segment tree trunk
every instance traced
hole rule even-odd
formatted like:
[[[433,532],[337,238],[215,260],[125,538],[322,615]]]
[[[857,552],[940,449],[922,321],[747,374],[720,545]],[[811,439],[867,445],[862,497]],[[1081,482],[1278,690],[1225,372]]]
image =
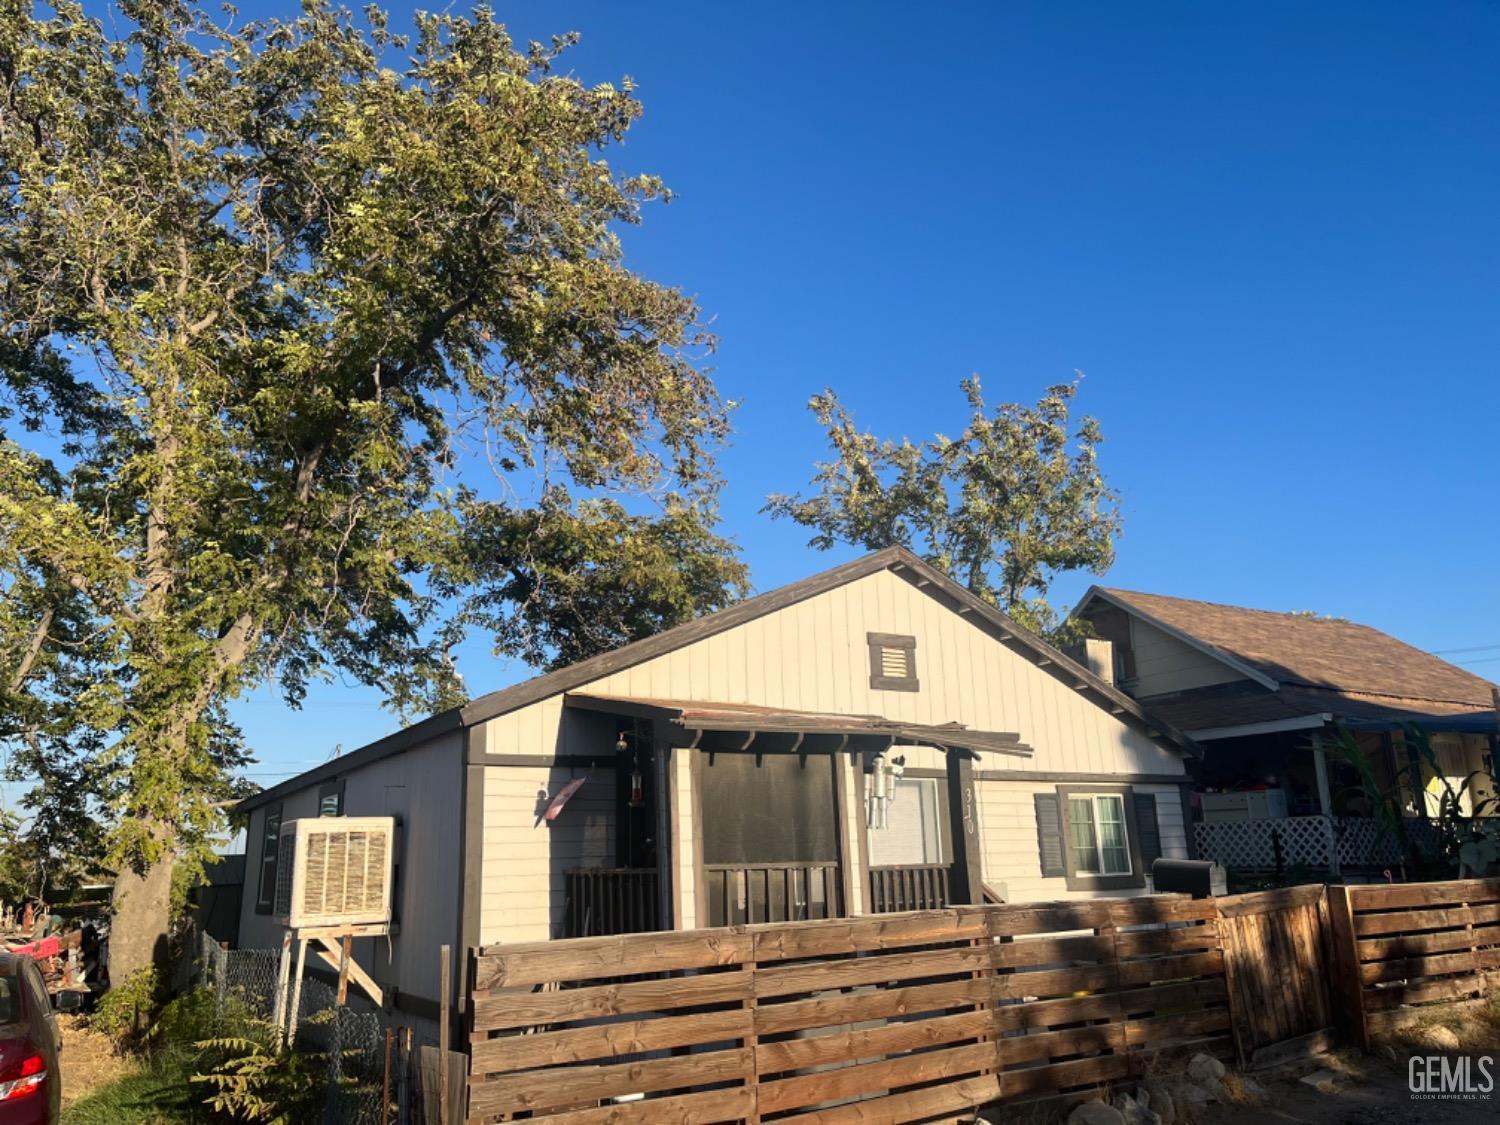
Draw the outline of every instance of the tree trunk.
[[[173,862],[170,852],[140,875],[127,866],[117,875],[113,895],[114,910],[109,937],[109,967],[111,984],[117,987],[137,972],[154,966],[164,973],[168,966],[168,938]]]

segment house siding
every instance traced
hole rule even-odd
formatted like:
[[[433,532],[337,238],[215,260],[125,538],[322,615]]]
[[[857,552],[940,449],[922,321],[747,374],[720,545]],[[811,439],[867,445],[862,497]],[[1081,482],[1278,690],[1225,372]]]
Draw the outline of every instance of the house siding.
[[[1016,732],[1035,752],[1029,760],[988,754],[981,768],[1099,774],[1182,774],[1183,760],[1075,689],[898,574],[882,570],[576,689],[593,694],[755,704],[789,709],[880,715],[888,719],[923,724],[962,723],[973,729]],[[538,940],[553,936],[562,916],[560,872],[568,866],[612,863],[607,843],[591,850],[571,832],[589,836],[573,805],[554,825],[535,821],[534,804],[569,780],[567,769],[498,766],[487,770],[482,880],[481,940],[488,942]],[[559,695],[485,722],[481,745],[491,755],[600,754],[611,749],[615,733],[609,720],[565,709]],[[872,632],[915,636],[919,692],[871,689],[867,634]],[[685,927],[695,924],[697,911],[691,861],[694,810],[687,754],[677,754],[677,830],[684,849],[677,857],[677,892]],[[986,848],[986,879],[994,863],[1007,872],[1036,859],[1035,828],[1029,818],[1024,851],[1012,861]],[[944,755],[930,747],[908,753],[909,768],[944,768]],[[1174,788],[1171,807],[1160,812],[1164,839],[1182,819]],[[849,855],[859,854],[854,816],[846,812]],[[1045,881],[1035,897],[1057,897],[1057,881]],[[998,813],[997,830],[1008,830],[1009,807]]]
[[[586,771],[562,767],[491,767],[484,769],[480,934],[480,944],[522,940],[542,940],[559,937],[565,902],[565,872],[572,868],[614,866],[615,778],[613,770],[587,770],[585,783],[570,799],[563,814],[550,823],[541,817],[551,796]]]
[[[1131,647],[1134,660],[1134,679],[1126,685],[1137,699],[1244,680],[1243,674],[1210,655],[1150,624],[1132,616],[1130,620]]]
[[[1034,796],[1039,793],[1055,794],[1056,783],[980,781],[975,782],[984,860],[985,881],[1012,902],[1064,899],[1078,899],[1146,893],[1142,891],[1069,891],[1063,876],[1045,877],[1041,875]],[[1180,792],[1176,785],[1132,785],[1135,793],[1151,793],[1155,798],[1162,857],[1188,858],[1188,850]]]
[[[351,816],[400,815],[403,823],[397,852],[399,932],[389,937],[356,939],[351,947],[354,957],[381,986],[423,1001],[437,1001],[440,989],[439,947],[444,943],[460,949],[458,910],[462,865],[462,738],[457,731],[420,747],[355,769],[344,777],[344,814]],[[266,806],[251,810],[246,843],[247,881],[242,903],[240,942],[242,948],[279,948],[283,931],[273,915],[254,913]],[[282,798],[282,822],[317,815],[319,782]],[[431,1021],[405,1019],[422,1030]],[[322,964],[310,955],[309,964]]]

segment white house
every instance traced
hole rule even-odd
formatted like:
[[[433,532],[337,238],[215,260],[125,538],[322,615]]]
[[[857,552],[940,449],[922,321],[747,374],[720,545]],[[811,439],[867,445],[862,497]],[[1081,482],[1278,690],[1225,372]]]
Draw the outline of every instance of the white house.
[[[1060,653],[903,548],[875,553],[642,641],[476,699],[248,798],[247,875],[240,929],[242,947],[275,947],[281,934],[271,913],[280,823],[320,815],[397,815],[396,934],[357,942],[355,954],[407,1017],[431,1020],[437,1013],[439,944],[463,948],[579,935],[855,914],[994,899],[1017,901],[1144,893],[1155,856],[1187,856],[1185,760],[1196,747],[1096,674]]]

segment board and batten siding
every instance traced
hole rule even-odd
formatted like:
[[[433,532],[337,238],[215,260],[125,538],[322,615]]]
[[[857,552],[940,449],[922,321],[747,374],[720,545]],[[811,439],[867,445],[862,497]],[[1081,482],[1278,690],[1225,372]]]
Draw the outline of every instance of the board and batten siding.
[[[1129,621],[1135,675],[1131,685],[1133,695],[1142,698],[1238,681],[1246,678],[1242,673],[1210,655],[1151,624],[1131,615]]]
[[[352,943],[352,954],[379,984],[417,1001],[436,1003],[440,989],[439,947],[445,943],[459,949],[459,889],[462,876],[462,733],[455,731],[424,745],[355,769],[343,776],[345,816],[398,816],[401,820],[396,857],[401,866],[397,878],[399,931],[388,938],[360,938]],[[246,884],[242,898],[240,947],[279,949],[283,930],[273,915],[254,913],[266,805],[250,812],[246,846]],[[319,782],[282,798],[282,821],[317,816]],[[437,1024],[403,1017],[402,1021],[435,1033]],[[310,955],[308,964],[323,964]]]
[[[1114,890],[1068,890],[1065,877],[1042,877],[1034,797],[1037,793],[1056,794],[1056,783],[978,780],[975,785],[983,850],[985,882],[1003,892],[1007,901],[1016,902],[1120,896],[1143,892]],[[1189,858],[1188,845],[1183,819],[1181,789],[1177,786],[1132,784],[1134,794],[1151,793],[1155,798],[1161,853],[1165,858]],[[1080,790],[1088,789],[1086,783],[1075,783]]]
[[[1183,774],[1181,758],[999,640],[895,572],[882,570],[576,689],[593,694],[762,705],[787,709],[875,715],[920,724],[962,723],[973,729],[1015,732],[1035,751],[1030,760],[987,754],[977,768],[1100,774]],[[551,825],[516,819],[521,808],[496,809],[504,824],[489,822],[488,782],[481,876],[484,907],[480,923],[482,943],[541,940],[554,936],[562,910],[554,874],[571,864],[580,847],[566,827],[574,806]],[[558,695],[486,722],[482,747],[493,756],[609,753],[613,736],[589,716],[566,713]],[[871,689],[867,632],[914,635],[919,692]],[[497,789],[535,794],[567,782],[567,771],[541,770],[533,777],[522,767],[490,767]],[[930,747],[907,756],[910,767],[942,768],[944,755]],[[691,841],[691,822],[679,823],[682,840]],[[1035,856],[1034,827],[1025,854]],[[678,813],[692,817],[684,799]],[[1163,832],[1171,812],[1162,810]]]

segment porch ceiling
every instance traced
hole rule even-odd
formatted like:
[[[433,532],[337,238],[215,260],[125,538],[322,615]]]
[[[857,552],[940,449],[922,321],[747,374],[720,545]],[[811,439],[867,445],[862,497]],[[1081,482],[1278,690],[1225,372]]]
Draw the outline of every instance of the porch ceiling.
[[[972,730],[957,722],[934,726],[888,720],[880,716],[797,711],[743,704],[568,693],[563,701],[569,708],[649,719],[663,723],[678,736],[669,738],[674,743],[691,745],[708,732],[742,732],[751,737],[762,733],[838,736],[843,742],[876,740],[884,744],[916,744],[1029,758],[1033,749],[1021,742],[1017,733]]]

